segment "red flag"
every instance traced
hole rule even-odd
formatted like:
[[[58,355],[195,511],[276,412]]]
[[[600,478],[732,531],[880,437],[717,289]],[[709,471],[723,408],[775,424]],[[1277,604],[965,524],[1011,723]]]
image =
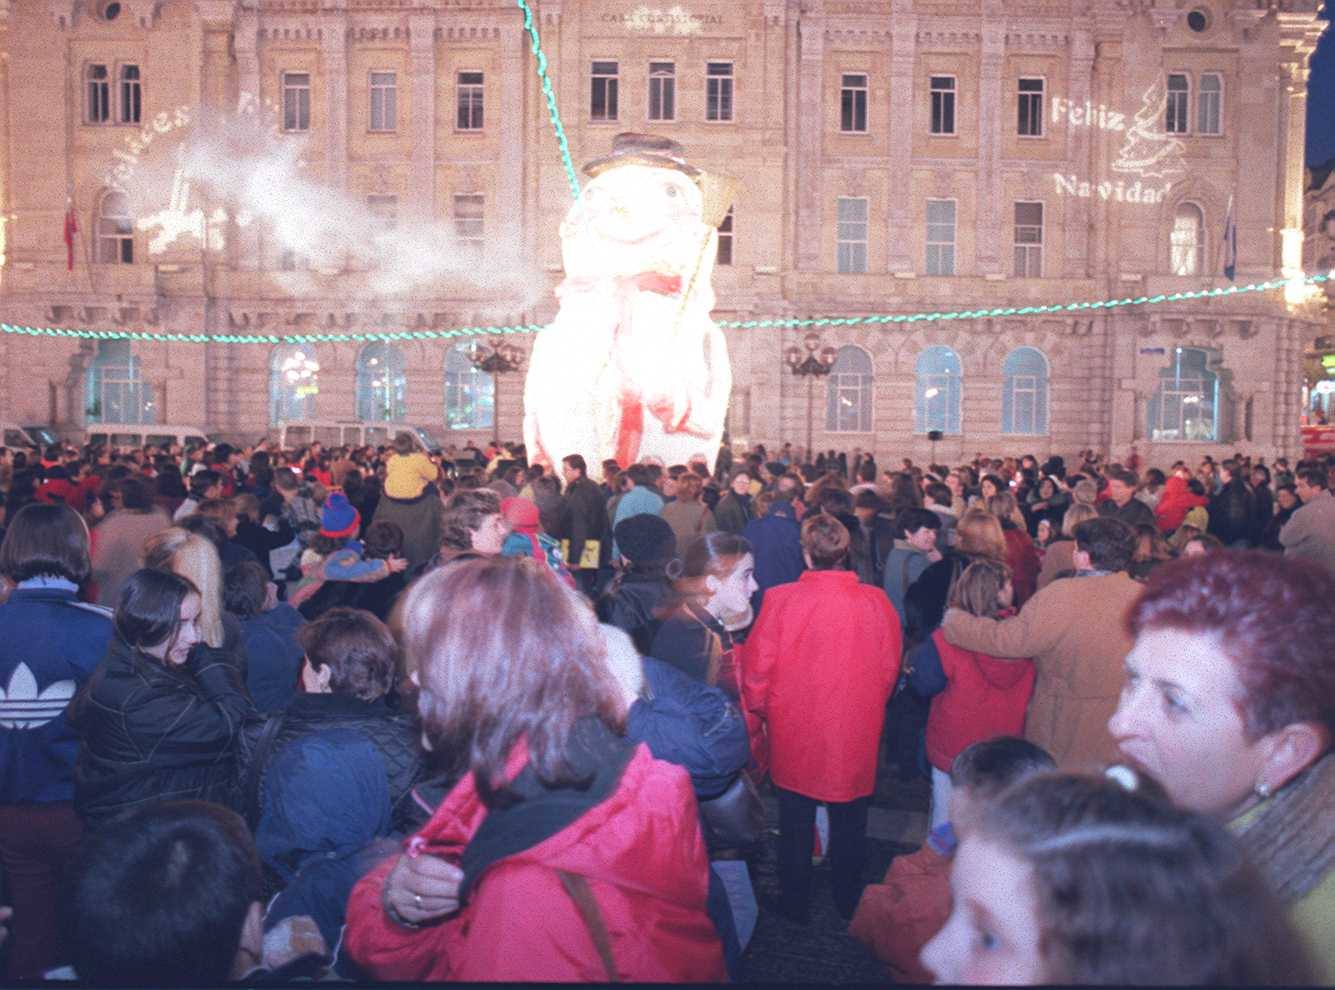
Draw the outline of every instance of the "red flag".
[[[67,249],[67,271],[72,271],[74,256],[74,239],[78,228],[74,210],[70,205],[64,219],[64,239]]]

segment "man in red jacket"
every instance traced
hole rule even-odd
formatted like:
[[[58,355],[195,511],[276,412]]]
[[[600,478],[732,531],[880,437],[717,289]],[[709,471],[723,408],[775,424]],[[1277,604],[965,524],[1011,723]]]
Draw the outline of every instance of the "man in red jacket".
[[[812,877],[811,844],[817,804],[826,803],[830,819],[830,849],[835,905],[845,919],[851,917],[860,897],[869,797],[874,791],[878,751],[887,702],[900,668],[901,632],[899,621],[881,588],[859,583],[857,575],[848,569],[849,532],[839,520],[822,513],[805,520],[800,537],[808,570],[795,582],[769,589],[759,618],[745,646],[742,663],[744,703],[751,713],[765,723],[770,749],[771,777],[778,790],[780,811],[779,872],[782,894],[779,912],[795,922],[807,919]]]

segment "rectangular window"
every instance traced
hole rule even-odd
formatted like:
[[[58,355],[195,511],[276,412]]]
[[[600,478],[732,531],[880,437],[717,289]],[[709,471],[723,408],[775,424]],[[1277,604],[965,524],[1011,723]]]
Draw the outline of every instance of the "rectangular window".
[[[397,79],[395,72],[370,72],[370,131],[391,132],[396,130]]]
[[[1020,78],[1018,82],[1018,109],[1017,132],[1019,136],[1039,137],[1043,136],[1043,124],[1044,80],[1040,78]]]
[[[670,62],[651,62],[649,68],[649,121],[675,121],[675,64]]]
[[[141,122],[142,100],[140,68],[136,65],[126,64],[121,66],[119,71],[120,83],[120,105],[119,122],[123,124],[137,124]]]
[[[308,269],[310,266],[309,257],[291,248],[284,248],[280,255],[280,271],[295,271]]]
[[[397,222],[397,197],[392,195],[369,195],[366,199],[368,210],[374,219],[379,230],[386,233],[395,229]]]
[[[284,72],[281,77],[281,83],[283,114],[283,130],[289,132],[303,132],[310,129],[310,73],[294,73]]]
[[[954,135],[956,131],[955,117],[956,111],[956,79],[951,76],[931,76],[930,81],[931,117],[930,132],[934,135]]]
[[[733,64],[729,62],[708,62],[706,67],[707,71],[706,88],[706,121],[733,121]]]
[[[618,117],[618,63],[614,61],[595,61],[592,63],[590,117],[594,121],[616,121]]]
[[[1197,116],[1197,129],[1199,134],[1214,136],[1222,135],[1222,92],[1223,86],[1221,74],[1216,73],[1203,73],[1199,80]]]
[[[476,256],[480,256],[483,248],[484,224],[484,197],[480,194],[456,194],[453,199],[453,220],[456,243],[461,251]]]
[[[837,272],[842,273],[865,273],[867,269],[868,212],[868,199],[839,197],[837,209]]]
[[[460,71],[456,77],[457,106],[456,129],[462,131],[481,131],[484,125],[484,73],[479,71]]]
[[[928,199],[927,203],[926,218],[926,275],[950,276],[955,274],[956,211],[955,200],[944,200]]]
[[[867,113],[868,83],[866,74],[842,74],[841,79],[841,115],[840,130],[845,133],[867,133]]]
[[[733,262],[733,232],[734,212],[731,206],[718,229],[718,247],[716,259],[716,264],[732,266]]]
[[[1036,278],[1042,275],[1043,214],[1044,206],[1043,202],[1016,202],[1014,206],[1014,238],[1015,278]]]
[[[106,64],[88,64],[85,69],[86,92],[85,101],[85,122],[92,124],[106,123],[110,118],[109,74]]]
[[[1187,75],[1174,73],[1167,76],[1167,92],[1165,112],[1165,133],[1188,134],[1189,122],[1190,84]]]

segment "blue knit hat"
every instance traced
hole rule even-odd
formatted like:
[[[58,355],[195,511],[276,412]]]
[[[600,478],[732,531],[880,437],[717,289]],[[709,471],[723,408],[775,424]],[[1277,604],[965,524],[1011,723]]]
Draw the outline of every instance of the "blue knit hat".
[[[356,536],[360,526],[360,517],[358,512],[349,502],[345,494],[340,491],[333,491],[327,496],[321,512],[321,526],[319,535],[333,539],[350,538]]]

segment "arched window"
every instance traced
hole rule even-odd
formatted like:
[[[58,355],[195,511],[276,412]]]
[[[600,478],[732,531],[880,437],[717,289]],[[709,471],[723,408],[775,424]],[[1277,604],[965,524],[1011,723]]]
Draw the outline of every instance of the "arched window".
[[[1003,364],[1002,429],[1003,434],[1044,435],[1048,433],[1048,363],[1041,351],[1031,347],[1020,347],[1010,352]]]
[[[369,343],[361,350],[356,363],[356,408],[358,418],[363,421],[377,421],[400,422],[406,417],[406,378],[402,353],[397,347],[383,342]]]
[[[1202,210],[1193,203],[1180,203],[1176,209],[1171,237],[1171,269],[1173,274],[1181,276],[1200,275],[1204,270],[1204,220]]]
[[[275,348],[271,356],[269,382],[270,422],[274,424],[315,418],[318,390],[318,375],[320,367],[311,350],[300,345],[283,345]]]
[[[85,418],[87,424],[152,424],[156,422],[156,407],[151,386],[143,381],[139,361],[133,354],[130,340],[99,341],[97,353],[86,373],[85,402]]]
[[[476,368],[470,360],[471,344],[460,343],[446,351],[445,368],[445,423],[448,430],[491,429],[494,421],[494,382],[491,375]]]
[[[100,199],[95,225],[95,255],[97,263],[112,264],[131,264],[134,260],[133,219],[126,194],[116,191],[108,191]]]
[[[1148,431],[1151,439],[1158,441],[1197,441],[1220,442],[1227,440],[1219,431],[1220,407],[1219,375],[1212,369],[1211,353],[1201,348],[1177,347],[1171,356],[1171,363],[1160,371],[1158,388],[1149,401],[1148,416]]]
[[[958,355],[949,347],[937,345],[928,347],[919,354],[915,367],[916,379],[915,432],[923,434],[937,429],[946,434],[957,434],[961,432],[962,370]]]
[[[845,346],[838,349],[837,355],[828,377],[826,430],[832,432],[872,432],[872,389],[874,378],[871,357],[857,346]]]

